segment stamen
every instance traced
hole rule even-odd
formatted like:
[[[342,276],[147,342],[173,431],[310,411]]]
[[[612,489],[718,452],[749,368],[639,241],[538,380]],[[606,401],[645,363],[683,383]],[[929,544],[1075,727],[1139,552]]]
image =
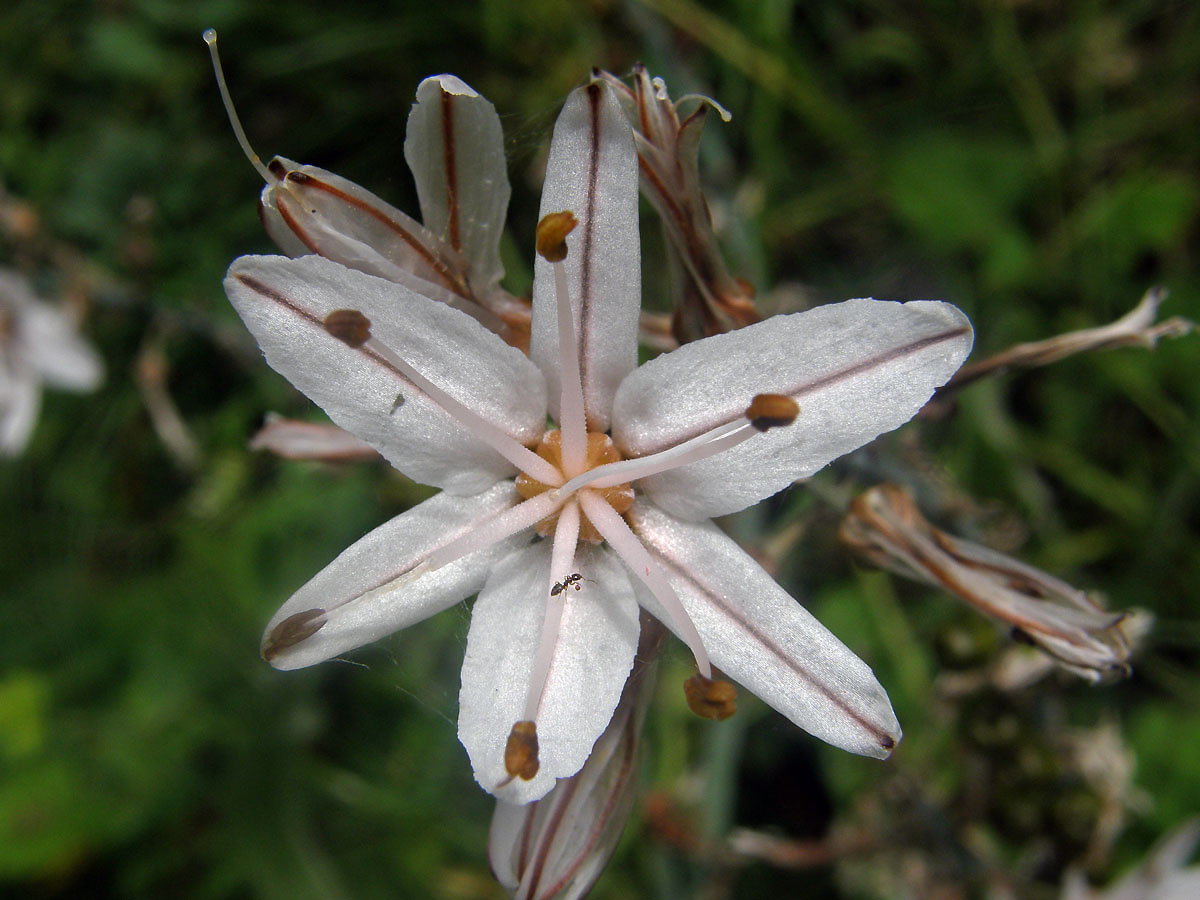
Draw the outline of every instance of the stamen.
[[[649,588],[661,605],[680,636],[692,652],[701,675],[711,680],[712,670],[702,639],[679,599],[659,568],[623,518],[597,494],[588,492],[578,495],[582,511],[597,530],[621,558],[632,573]]]
[[[557,296],[560,369],[560,400],[559,417],[562,440],[562,460],[564,473],[568,476],[579,474],[586,466],[587,429],[578,344],[568,292],[566,268],[562,262],[553,263]]]
[[[702,717],[720,721],[728,718],[736,712],[736,688],[729,681],[706,678],[698,673],[684,681],[684,691],[688,705],[692,712]]]
[[[553,513],[563,501],[552,496],[552,492],[544,492],[524,501],[483,523],[477,528],[451,541],[433,553],[420,565],[407,573],[405,577],[413,578],[446,565],[468,554],[484,548],[530,527]]]
[[[543,621],[537,653],[535,657],[528,689],[524,714],[525,719],[532,721],[536,719],[552,663],[566,601],[566,597],[549,596]],[[580,520],[579,505],[572,500],[565,505],[560,513],[552,545],[549,581],[554,582],[554,573],[573,570],[574,556],[579,534]]]
[[[572,478],[556,490],[560,497],[567,497],[584,487],[603,488],[629,482],[707,458],[739,444],[757,434],[746,419],[740,418],[682,443],[647,456],[623,460],[598,466]]]
[[[515,723],[507,740],[504,757],[506,770],[510,777],[519,777],[527,781],[535,777],[540,767],[538,756],[538,740],[535,722],[529,721],[520,721]]]
[[[571,307],[566,270],[563,261],[567,255],[566,237],[579,224],[570,210],[545,215],[540,221],[537,230],[537,252],[551,263],[554,272],[557,309],[560,385],[559,421],[562,440],[562,458],[563,470],[568,477],[579,474],[586,466],[587,435],[586,412],[584,402],[578,341]]]
[[[571,478],[557,490],[560,497],[567,497],[584,487],[602,488],[633,481],[708,458],[736,446],[761,432],[792,424],[799,414],[799,405],[787,395],[761,394],[754,397],[744,416],[665,450],[642,457],[628,459],[596,467]]]
[[[326,317],[323,325],[332,336],[356,349],[365,348],[387,363],[418,387],[455,419],[519,469],[544,483],[556,485],[562,483],[562,476],[555,467],[521,444],[497,426],[478,415],[441,389],[370,334],[371,321],[360,312],[353,310],[335,310]]]
[[[252,149],[235,110],[225,79],[217,48],[217,35],[215,29],[210,28],[203,31],[202,38],[208,45],[219,90],[235,137],[247,158],[267,184],[274,184],[279,180]]]

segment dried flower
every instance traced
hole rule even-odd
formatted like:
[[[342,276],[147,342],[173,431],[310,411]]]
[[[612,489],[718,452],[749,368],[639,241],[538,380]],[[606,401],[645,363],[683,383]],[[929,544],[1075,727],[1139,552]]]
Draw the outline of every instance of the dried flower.
[[[1168,295],[1165,289],[1156,287],[1147,291],[1135,307],[1119,319],[1106,325],[1061,334],[1041,341],[1017,344],[1001,352],[962,368],[939,392],[939,397],[981,378],[1013,369],[1045,366],[1079,353],[1122,347],[1137,346],[1153,349],[1159,339],[1181,337],[1195,330],[1195,323],[1178,316],[1157,322],[1158,308]]]
[[[717,111],[726,122],[732,116],[713,99],[693,94],[672,102],[663,79],[651,76],[641,64],[634,67],[632,89],[608,72],[599,74],[613,87],[633,127],[643,194],[658,212],[666,236],[674,296],[672,330],[680,344],[738,328],[760,321],[751,285],[729,274],[713,232],[710,212],[700,182],[698,163],[700,137],[710,108]],[[691,113],[680,119],[680,104],[699,101]]]
[[[1060,666],[1092,682],[1128,675],[1131,647],[1128,614],[1107,612],[1093,597],[1048,574],[988,548],[956,538],[931,526],[922,516],[911,494],[896,485],[882,484],[855,498],[841,528],[841,539],[869,562],[911,578],[938,586],[959,597],[992,618],[1012,626],[1014,633],[1052,656]]]

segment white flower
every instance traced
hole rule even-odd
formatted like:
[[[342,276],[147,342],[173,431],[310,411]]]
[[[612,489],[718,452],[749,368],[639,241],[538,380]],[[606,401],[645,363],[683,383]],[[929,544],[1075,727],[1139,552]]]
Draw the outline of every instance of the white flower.
[[[1159,841],[1142,863],[1105,890],[1090,888],[1083,874],[1076,869],[1069,870],[1064,880],[1063,900],[1192,900],[1200,895],[1200,866],[1184,867],[1200,842],[1200,819],[1190,819],[1174,829]]]
[[[36,299],[25,279],[11,272],[0,270],[0,454],[10,456],[18,455],[27,444],[37,418],[43,383],[70,391],[83,392],[94,390],[102,380],[103,366],[96,352],[79,337],[73,324],[60,309]]]
[[[532,802],[581,768],[613,714],[634,659],[640,604],[683,639],[696,658],[699,675],[689,681],[689,702],[710,715],[731,711],[730,686],[710,678],[716,665],[807,731],[850,751],[884,758],[901,734],[889,702],[869,668],[775,583],[757,563],[707,519],[759,502],[911,417],[959,366],[972,345],[971,325],[947,303],[856,300],[785,316],[686,345],[638,368],[636,343],[640,298],[637,159],[628,122],[610,88],[598,81],[571,94],[555,127],[543,196],[529,357],[464,313],[404,286],[321,258],[245,257],[233,263],[226,291],[273,367],[327,411],[335,423],[368,442],[404,474],[443,491],[364,536],[288,600],[268,625],[262,652],[276,667],[291,669],[329,659],[448,608],[477,592],[462,675],[459,732],[481,786],[510,803]],[[489,215],[471,207],[474,190],[456,191],[458,221]],[[474,171],[462,165],[456,177],[469,181]]]

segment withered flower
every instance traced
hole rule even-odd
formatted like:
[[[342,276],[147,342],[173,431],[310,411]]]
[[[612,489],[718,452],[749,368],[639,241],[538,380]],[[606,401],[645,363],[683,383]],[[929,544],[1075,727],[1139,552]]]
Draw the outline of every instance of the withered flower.
[[[641,64],[634,68],[632,88],[609,73],[599,73],[612,86],[634,130],[642,193],[658,212],[666,236],[674,297],[672,331],[681,344],[759,322],[752,285],[729,274],[714,235],[710,212],[701,187],[698,166],[700,136],[710,109],[715,109],[727,122],[731,115],[711,98],[690,94],[672,102],[662,78],[652,78]],[[697,107],[681,119],[680,104],[698,100]]]
[[[1014,637],[1031,643],[1054,658],[1060,666],[1092,682],[1128,675],[1131,646],[1129,630],[1130,614],[1108,612],[1093,597],[1048,574],[1005,555],[938,530],[923,517],[910,493],[894,484],[877,485],[855,499],[841,526],[840,538],[858,554],[874,564],[910,578],[945,589],[992,618],[1013,627]]]

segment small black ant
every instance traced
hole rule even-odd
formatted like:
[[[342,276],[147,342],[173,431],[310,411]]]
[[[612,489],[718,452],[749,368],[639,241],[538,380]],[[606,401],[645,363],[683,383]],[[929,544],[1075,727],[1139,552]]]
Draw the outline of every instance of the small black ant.
[[[576,591],[580,591],[581,587],[580,582],[584,579],[580,573],[574,573],[569,575],[560,582],[556,582],[550,590],[550,596],[557,596],[569,587],[573,585]]]

